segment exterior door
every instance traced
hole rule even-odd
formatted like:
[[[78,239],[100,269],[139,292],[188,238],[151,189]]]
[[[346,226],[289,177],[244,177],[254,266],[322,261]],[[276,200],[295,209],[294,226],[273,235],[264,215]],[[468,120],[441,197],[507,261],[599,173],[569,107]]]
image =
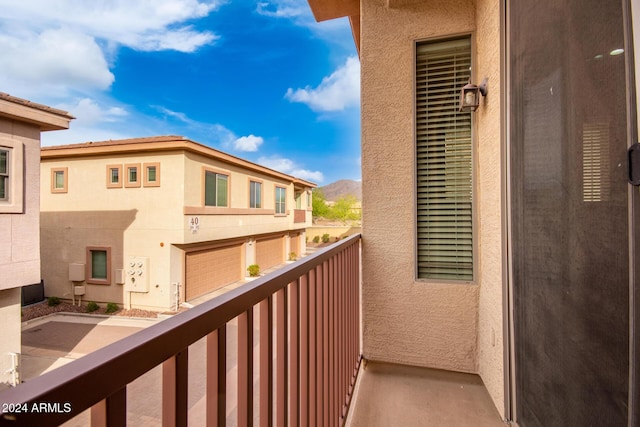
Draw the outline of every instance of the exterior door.
[[[584,0],[507,0],[509,144],[511,285],[513,346],[512,351],[515,418],[519,426],[620,426],[635,425],[638,379],[632,377],[638,357],[629,350],[637,347],[634,337],[638,314],[632,309],[638,286],[638,188],[628,184],[627,148],[636,137],[632,58],[628,31],[629,5],[622,1]]]

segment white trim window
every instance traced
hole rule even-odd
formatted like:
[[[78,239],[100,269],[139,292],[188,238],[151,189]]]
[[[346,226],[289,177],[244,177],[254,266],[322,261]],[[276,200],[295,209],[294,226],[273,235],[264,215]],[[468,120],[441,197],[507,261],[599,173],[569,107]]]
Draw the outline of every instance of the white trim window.
[[[262,208],[262,183],[255,181],[250,181],[250,208]]]
[[[282,215],[286,214],[286,188],[282,187],[275,187],[275,214]]]

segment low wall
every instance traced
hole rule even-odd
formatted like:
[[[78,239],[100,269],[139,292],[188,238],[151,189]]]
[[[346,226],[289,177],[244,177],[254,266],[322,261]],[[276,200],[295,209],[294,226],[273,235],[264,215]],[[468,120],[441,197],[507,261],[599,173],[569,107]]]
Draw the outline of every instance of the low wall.
[[[312,242],[315,236],[317,236],[321,239],[324,234],[329,234],[331,242],[342,239],[351,235],[361,233],[361,227],[347,226],[313,226],[306,229],[306,238],[307,242]]]

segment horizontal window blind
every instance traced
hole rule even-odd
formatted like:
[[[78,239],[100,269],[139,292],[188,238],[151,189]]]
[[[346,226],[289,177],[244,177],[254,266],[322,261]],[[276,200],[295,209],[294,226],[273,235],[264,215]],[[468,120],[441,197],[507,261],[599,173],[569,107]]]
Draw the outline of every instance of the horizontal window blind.
[[[471,65],[471,46],[470,38],[417,44],[416,61],[416,111],[417,221],[417,278],[472,281],[473,277],[473,220],[472,209],[473,187],[471,121],[471,112],[458,112],[461,87],[469,82]]]

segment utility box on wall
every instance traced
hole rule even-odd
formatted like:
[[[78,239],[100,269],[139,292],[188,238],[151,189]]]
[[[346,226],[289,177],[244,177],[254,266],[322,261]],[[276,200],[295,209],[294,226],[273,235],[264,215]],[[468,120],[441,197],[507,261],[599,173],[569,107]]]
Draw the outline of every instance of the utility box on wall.
[[[125,284],[128,291],[133,292],[140,292],[144,293],[149,292],[149,261],[148,257],[139,257],[129,256],[125,268],[126,283]]]
[[[69,277],[69,281],[76,282],[81,282],[85,280],[85,264],[77,263],[70,263],[68,267]]]

